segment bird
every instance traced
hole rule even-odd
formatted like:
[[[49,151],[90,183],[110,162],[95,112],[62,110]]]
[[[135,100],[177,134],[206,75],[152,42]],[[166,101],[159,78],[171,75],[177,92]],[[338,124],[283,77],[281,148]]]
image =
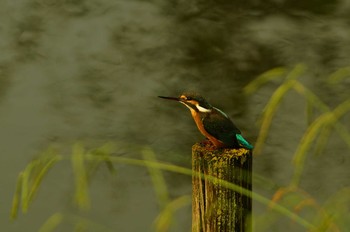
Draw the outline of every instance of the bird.
[[[224,112],[217,108],[212,106],[206,99],[197,93],[193,92],[184,92],[179,97],[175,97],[157,96],[160,98],[164,99],[177,101],[185,105],[189,109],[194,120],[200,132],[217,148],[245,148],[251,150],[254,148],[247,140],[245,140],[241,134],[241,132],[231,120]]]

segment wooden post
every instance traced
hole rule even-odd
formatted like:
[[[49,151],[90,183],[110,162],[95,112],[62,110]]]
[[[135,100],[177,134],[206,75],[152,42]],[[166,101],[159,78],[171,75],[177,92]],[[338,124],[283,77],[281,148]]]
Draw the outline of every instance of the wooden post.
[[[214,149],[208,144],[196,143],[192,148],[192,171],[198,172],[221,179],[213,182],[206,178],[202,179],[199,175],[193,175],[192,180],[192,187],[193,191],[192,202],[192,232],[247,232],[251,227],[251,220],[252,200],[250,196],[243,195],[240,190],[234,191],[221,185],[222,180],[230,182],[248,190],[252,190],[252,151],[243,148],[239,149]]]

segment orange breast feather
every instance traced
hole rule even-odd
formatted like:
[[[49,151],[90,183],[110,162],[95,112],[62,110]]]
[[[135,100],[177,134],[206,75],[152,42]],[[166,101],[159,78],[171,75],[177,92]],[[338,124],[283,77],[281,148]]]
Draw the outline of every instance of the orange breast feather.
[[[200,116],[195,110],[191,109],[191,113],[194,120],[200,132],[206,137],[217,147],[222,147],[224,144],[220,141],[208,133],[205,129],[203,125],[202,120]]]

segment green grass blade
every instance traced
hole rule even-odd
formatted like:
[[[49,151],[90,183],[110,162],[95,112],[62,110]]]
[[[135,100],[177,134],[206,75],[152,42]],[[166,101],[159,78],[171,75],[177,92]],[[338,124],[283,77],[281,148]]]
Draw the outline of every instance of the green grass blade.
[[[337,229],[337,225],[344,227],[342,228],[347,227],[343,224],[349,224],[345,222],[349,222],[350,218],[350,187],[348,186],[341,189],[329,198],[323,206],[323,207],[328,214],[326,217],[330,218],[331,216],[332,222],[329,226],[335,228],[334,230],[329,230],[332,231],[343,231],[338,228]],[[322,224],[324,220],[324,215],[320,215],[320,216],[321,217],[317,218],[316,223]]]
[[[266,140],[272,121],[273,118],[283,98],[288,91],[293,87],[296,82],[295,79],[297,78],[304,72],[305,68],[303,65],[297,65],[288,75],[285,82],[277,88],[275,92],[274,92],[269,101],[265,107],[263,116],[261,126],[259,133],[258,138],[254,146],[254,152],[256,155],[261,153],[262,147]]]
[[[332,84],[336,84],[342,81],[347,78],[349,79],[350,77],[350,67],[344,67],[339,69],[333,73],[328,77],[328,83]]]
[[[324,149],[326,148],[327,142],[331,133],[332,129],[332,127],[330,126],[324,126],[319,133],[319,135],[316,142],[315,146],[315,150],[314,154],[317,156],[321,154]]]
[[[75,196],[74,198],[75,202],[80,209],[85,210],[89,209],[90,207],[90,200],[88,192],[88,183],[86,170],[84,162],[85,161],[84,150],[83,146],[80,144],[75,144],[73,147],[72,156],[71,158],[72,166],[75,178]]]
[[[250,95],[255,92],[262,86],[267,83],[273,80],[278,79],[283,77],[287,71],[286,68],[280,67],[276,67],[278,68],[274,68],[263,73],[252,81],[247,85],[244,87],[243,91],[246,95]]]
[[[22,177],[21,196],[22,213],[26,213],[28,211],[29,205],[29,201],[30,203],[29,197],[30,181],[32,172],[35,167],[38,163],[38,161],[37,160],[33,160],[28,164],[23,172]]]
[[[74,227],[74,230],[72,231],[77,232],[83,232],[87,231],[88,227],[87,223],[84,221],[80,220],[78,221],[77,221]]]
[[[86,166],[86,171],[88,182],[89,182],[103,162],[106,165],[110,173],[114,175],[116,172],[112,163],[109,158],[113,152],[114,150],[114,144],[110,143],[107,143],[103,145],[102,146],[87,152],[88,153],[92,155],[99,156],[103,157],[103,159],[98,159],[94,161],[87,162]]]
[[[160,208],[162,209],[168,204],[169,200],[169,195],[165,179],[164,178],[162,171],[159,169],[147,166],[153,184]],[[142,152],[143,158],[148,161],[157,162],[154,152],[150,149],[146,148],[142,150]]]
[[[43,164],[44,166],[40,168],[39,172],[32,181],[32,183],[28,196],[28,203],[30,204],[35,196],[38,190],[43,179],[48,172],[53,166],[56,163],[61,160],[62,160],[62,157],[58,155],[56,155],[52,157]]]
[[[51,232],[55,231],[55,230],[63,221],[63,215],[60,213],[56,213],[50,217],[41,227],[39,230],[39,232]]]
[[[110,143],[107,143],[105,144],[99,148],[98,148],[94,151],[93,152],[94,154],[99,155],[104,157],[104,161],[107,167],[111,174],[115,174],[115,170],[113,164],[110,160],[109,158],[115,149],[114,146],[115,148],[114,144]]]
[[[306,119],[308,127],[313,121],[315,116],[314,115],[314,102],[311,100],[307,99],[306,106]]]
[[[346,113],[350,110],[350,100],[346,100],[335,108],[332,112],[325,113],[320,116],[309,126],[307,130],[304,134],[296,151],[294,155],[295,172],[292,179],[291,186],[297,186],[300,180],[303,170],[305,157],[309,149],[320,130],[321,129],[326,126],[334,126],[339,119]]]
[[[13,198],[11,210],[10,215],[10,219],[14,220],[15,219],[17,218],[20,202],[20,198],[22,186],[23,178],[23,172],[20,172],[17,179],[16,187],[15,192]]]
[[[155,224],[156,232],[164,232],[169,230],[173,218],[173,214],[179,209],[186,206],[191,204],[192,199],[190,195],[186,195],[177,198],[168,203],[166,206],[158,216],[155,221]]]
[[[113,164],[110,159],[111,155],[114,150],[114,145],[110,143],[108,143],[101,147],[101,151],[103,154],[105,158],[105,163],[107,167],[111,174],[115,174],[116,172],[115,168],[114,168]]]
[[[312,144],[313,141],[316,137],[319,131],[329,119],[329,114],[325,113],[315,120],[308,128],[304,134],[296,151],[294,155],[294,159],[293,159],[295,167],[294,172],[293,178],[292,179],[291,186],[298,186],[303,171],[304,165],[304,161],[308,150]]]
[[[316,94],[313,93],[313,92],[297,81],[294,86],[294,89],[299,93],[304,96],[309,100],[307,101],[311,101],[314,103],[314,107],[324,112],[330,112],[331,110],[328,106],[319,99]],[[348,146],[350,149],[350,134],[348,130],[346,129],[347,127],[337,120],[334,125],[334,127],[337,132],[343,140]]]
[[[17,209],[20,203],[21,203],[22,214],[27,212],[32,201],[40,186],[40,184],[43,178],[52,165],[58,160],[58,156],[52,157],[47,157],[53,154],[46,152],[38,158],[30,162],[20,174],[18,178],[16,190],[13,200],[13,205],[11,211],[11,218],[15,218],[17,215]]]

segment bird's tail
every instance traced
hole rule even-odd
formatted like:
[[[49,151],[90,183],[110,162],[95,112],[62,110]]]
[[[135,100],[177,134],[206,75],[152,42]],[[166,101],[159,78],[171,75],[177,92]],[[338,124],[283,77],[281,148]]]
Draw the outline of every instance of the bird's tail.
[[[253,150],[253,146],[246,141],[241,134],[236,134],[236,137],[238,142],[241,146],[251,150],[252,148]]]

